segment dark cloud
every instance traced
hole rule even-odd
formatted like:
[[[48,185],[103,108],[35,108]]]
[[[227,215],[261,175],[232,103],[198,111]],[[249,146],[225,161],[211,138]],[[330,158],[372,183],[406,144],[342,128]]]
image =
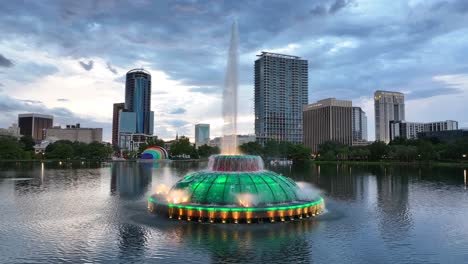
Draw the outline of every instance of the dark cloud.
[[[169,112],[169,114],[182,114],[186,113],[186,109],[182,108],[176,108]]]
[[[114,68],[112,66],[108,61],[106,64],[107,69],[110,71],[114,74],[118,74],[117,70]]]
[[[354,1],[350,0],[335,0],[331,5],[329,9],[329,13],[333,14],[339,11],[347,6]]]
[[[62,98],[58,98],[57,101],[60,102],[68,102],[69,100],[70,99]]]
[[[93,60],[89,60],[88,63],[81,61],[79,61],[79,63],[82,67],[84,69],[87,71],[89,71],[93,68],[94,64],[94,61]]]
[[[452,95],[463,93],[462,89],[446,87],[437,87],[435,88],[419,90],[415,90],[410,93],[406,95],[406,99],[409,100],[414,100],[428,98],[436,96],[443,95],[454,94]]]
[[[14,65],[12,61],[9,59],[5,57],[1,54],[0,55],[0,67],[12,67]]]

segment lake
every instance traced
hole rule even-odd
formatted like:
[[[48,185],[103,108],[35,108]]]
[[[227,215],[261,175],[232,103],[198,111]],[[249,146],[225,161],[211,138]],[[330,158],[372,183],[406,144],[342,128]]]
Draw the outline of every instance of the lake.
[[[206,162],[176,162],[160,164],[123,162],[92,164],[84,162],[79,164],[55,163],[4,163],[0,165],[0,263],[44,263],[61,262],[130,263],[149,262],[172,263],[462,263],[468,263],[468,210],[467,169],[423,166],[334,165],[321,165],[307,164],[269,168],[295,180],[312,184],[321,191],[326,203],[327,213],[313,219],[295,222],[242,225],[228,224],[206,224],[179,221],[147,213],[147,199],[159,183],[172,182],[189,172],[206,168]]]

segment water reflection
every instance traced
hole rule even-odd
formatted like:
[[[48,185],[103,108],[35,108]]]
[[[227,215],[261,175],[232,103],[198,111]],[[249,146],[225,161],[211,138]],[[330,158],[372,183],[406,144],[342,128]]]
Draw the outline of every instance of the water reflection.
[[[312,244],[310,237],[320,226],[320,222],[304,220],[306,221],[292,222],[281,224],[241,226],[243,225],[221,225],[199,224],[192,223],[175,226],[172,232],[174,237],[180,238],[181,247],[188,247],[194,250],[198,249],[209,257],[211,263],[287,263],[310,263],[313,258],[311,250]]]
[[[377,182],[377,204],[379,211],[379,229],[384,240],[395,242],[407,237],[412,227],[412,220],[408,202],[409,188],[409,177],[407,168],[395,167],[386,168],[386,167],[375,172]]]
[[[118,195],[123,198],[128,199],[138,199],[143,197],[147,192],[151,182],[152,178],[152,170],[153,164],[151,163],[120,162],[115,162],[111,167],[111,185],[110,183],[111,194]]]

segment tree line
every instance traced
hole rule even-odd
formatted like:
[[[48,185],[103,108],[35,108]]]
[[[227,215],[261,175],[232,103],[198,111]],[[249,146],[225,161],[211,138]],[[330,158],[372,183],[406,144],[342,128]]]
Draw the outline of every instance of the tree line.
[[[35,154],[34,147],[35,144],[33,139],[29,136],[22,136],[19,140],[13,137],[3,136],[0,139],[0,160],[19,160],[42,159],[76,159],[99,160],[110,158],[112,152],[112,148],[109,144],[105,144],[97,142],[93,142],[89,144],[64,140],[57,141],[48,145],[45,150],[45,154]]]
[[[449,143],[441,142],[436,139],[408,139],[398,138],[387,144],[383,142],[377,141],[367,146],[349,146],[334,142],[326,142],[320,145],[316,159],[327,161],[345,160],[364,161],[379,161],[383,160],[404,162],[427,161],[449,161],[447,162],[467,160],[468,150],[468,139],[462,139]]]

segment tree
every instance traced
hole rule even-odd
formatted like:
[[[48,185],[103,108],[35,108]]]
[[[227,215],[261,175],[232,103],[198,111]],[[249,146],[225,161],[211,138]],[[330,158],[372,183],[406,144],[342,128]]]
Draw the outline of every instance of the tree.
[[[206,144],[203,145],[198,147],[198,153],[199,157],[204,158],[206,158],[212,155],[217,154],[220,152],[219,148],[217,147],[213,147],[209,146]]]
[[[17,138],[9,137],[0,137],[0,159],[4,160],[21,159],[25,158],[25,152],[22,147],[22,144],[18,144],[20,143],[15,139]]]
[[[388,154],[388,147],[385,143],[385,142],[380,141],[376,141],[369,145],[370,157],[368,157],[372,160],[379,160],[383,158],[384,158],[384,156]]]
[[[33,151],[35,143],[32,137],[30,136],[23,136],[20,138],[20,142],[23,146],[23,149],[26,151]]]
[[[58,141],[56,142],[48,145],[45,151],[46,158],[51,159],[70,159],[74,157],[74,151],[71,142],[63,141]]]
[[[239,146],[239,150],[240,149],[242,153],[250,155],[263,155],[263,148],[259,143],[255,142],[248,142]]]
[[[170,152],[171,156],[189,155],[192,154],[193,149],[190,143],[189,138],[183,136],[176,141],[171,144]]]

